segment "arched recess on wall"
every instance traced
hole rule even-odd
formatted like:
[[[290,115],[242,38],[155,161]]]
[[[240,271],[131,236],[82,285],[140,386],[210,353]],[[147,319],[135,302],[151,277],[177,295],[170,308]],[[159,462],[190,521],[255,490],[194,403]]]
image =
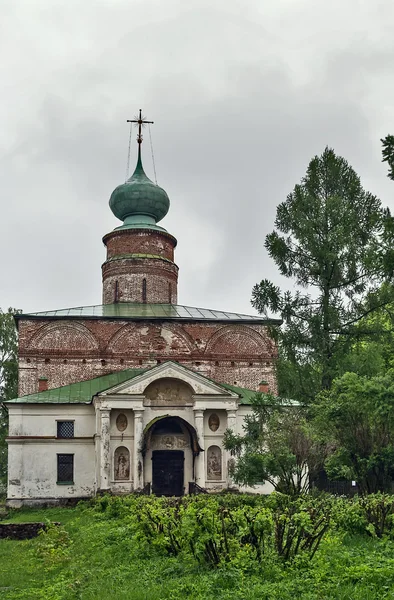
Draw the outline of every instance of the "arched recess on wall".
[[[126,324],[111,337],[107,345],[106,352],[116,354],[120,354],[125,352],[125,348],[135,349],[140,351],[149,355],[156,352],[169,355],[187,354],[188,355],[196,349],[194,342],[190,335],[178,327],[168,324],[164,326],[154,324],[146,325],[131,323],[133,324]],[[153,330],[154,335],[149,335],[149,329]]]
[[[213,481],[216,480],[222,480],[222,452],[220,447],[216,445],[213,445],[208,448],[206,457],[207,469],[207,480]]]
[[[159,424],[162,426],[167,422],[171,421],[175,424],[177,423],[187,431],[189,436],[191,449],[193,453],[193,457],[197,456],[202,450],[199,443],[197,433],[194,427],[184,419],[182,417],[165,414],[154,418],[145,427],[143,433],[143,441],[141,451],[144,456],[149,449],[151,444],[151,439],[155,430],[155,426]]]
[[[124,446],[120,446],[115,449],[114,455],[114,481],[129,481],[130,477],[130,453],[128,449]]]
[[[150,406],[153,407],[185,406],[193,403],[193,398],[194,390],[189,384],[178,378],[165,377],[156,379],[148,384],[143,393]]]
[[[241,354],[262,355],[267,353],[267,340],[257,332],[245,326],[225,326],[213,334],[207,343],[205,353],[208,354]]]
[[[42,326],[37,333],[35,333],[28,343],[28,350],[36,349],[41,350],[62,350],[73,346],[78,348],[78,351],[82,352],[98,350],[99,345],[96,339],[87,327],[79,323],[70,322],[60,322],[52,323]]]

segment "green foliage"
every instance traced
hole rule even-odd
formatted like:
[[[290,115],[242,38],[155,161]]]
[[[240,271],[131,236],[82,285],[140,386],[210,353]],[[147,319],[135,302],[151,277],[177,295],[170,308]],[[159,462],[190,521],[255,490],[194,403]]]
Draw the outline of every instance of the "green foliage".
[[[341,362],[354,342],[360,339],[361,331],[356,326],[360,319],[393,301],[392,287],[382,286],[382,281],[391,280],[393,272],[393,221],[388,210],[384,210],[376,197],[363,189],[359,177],[346,161],[327,147],[321,156],[313,158],[302,181],[278,208],[275,222],[276,230],[267,236],[265,245],[282,275],[293,280],[296,287],[296,292],[282,291],[269,280],[263,280],[252,289],[252,305],[267,316],[270,311],[278,314],[284,319],[284,329],[277,333],[281,358],[278,370],[281,394],[303,401],[313,399],[318,390],[330,388],[334,378],[342,373]]]
[[[394,497],[387,494],[378,493],[365,496],[359,499],[359,503],[362,511],[368,523],[367,530],[371,535],[375,535],[380,538],[392,532],[394,528]]]
[[[325,446],[316,437],[302,407],[295,404],[290,405],[278,397],[268,394],[257,393],[251,401],[252,413],[245,418],[243,435],[235,434],[229,430],[225,432],[223,446],[238,458],[231,470],[231,474],[236,483],[251,486],[267,481],[278,491],[295,497],[309,490],[310,478],[321,469],[325,456]]]
[[[393,537],[394,531],[394,496],[387,494],[378,493],[364,496],[356,496],[352,499],[344,498],[336,498],[335,501],[328,499],[331,502],[332,510],[331,514],[332,522],[337,529],[352,534],[367,534],[373,537],[382,538],[385,536]]]
[[[227,496],[203,496],[191,498],[169,499],[163,498],[137,499],[132,509],[136,512],[138,525],[136,531],[140,541],[146,541],[154,548],[171,556],[191,555],[199,564],[217,568],[228,563],[252,567],[255,561],[259,562],[269,556],[276,555],[285,561],[290,561],[300,554],[312,559],[329,525],[331,508],[329,503],[307,497],[292,501],[289,496],[273,494],[269,499],[262,497],[252,505],[241,496],[234,502],[227,503]],[[107,509],[112,516],[111,501]]]
[[[382,154],[383,158],[383,162],[387,162],[389,167],[389,171],[388,176],[390,179],[394,180],[394,135],[388,135],[381,140],[383,147]]]
[[[39,532],[39,536],[37,548],[37,556],[42,561],[45,568],[50,569],[55,567],[65,561],[69,560],[72,547],[72,541],[69,534],[64,527],[55,525],[47,520],[46,525],[46,529]]]
[[[390,530],[381,539],[367,530],[368,522],[361,512],[359,499],[350,500],[323,495],[316,498],[298,499],[294,510],[293,501],[280,495],[262,496],[221,494],[214,496],[186,497],[182,499],[184,517],[189,512],[193,523],[200,512],[206,509],[207,529],[211,528],[214,536],[219,531],[221,518],[215,515],[215,530],[210,524],[209,510],[227,510],[234,515],[237,527],[230,529],[229,550],[230,560],[224,560],[216,566],[194,557],[190,548],[173,556],[165,548],[147,541],[138,516],[147,506],[158,507],[161,512],[166,506],[175,508],[177,500],[135,496],[118,498],[102,497],[72,509],[25,510],[16,512],[13,521],[42,521],[46,518],[63,521],[70,542],[48,543],[48,548],[56,546],[55,555],[62,548],[67,551],[67,558],[53,561],[40,556],[41,537],[25,541],[0,540],[0,592],[2,600],[131,600],[176,600],[187,597],[197,600],[295,600],[314,600],[318,598],[334,600],[384,600],[392,597],[394,586],[394,541]],[[266,533],[267,525],[263,522],[264,536],[271,546],[265,548],[261,560],[257,556],[253,540],[242,539],[240,531],[244,523],[242,514],[257,514],[261,511],[263,515],[269,514],[269,532],[273,526],[274,514],[286,514],[287,509],[309,529],[309,522],[302,513],[314,510],[331,514],[330,526],[324,534],[312,561],[310,551],[305,549],[286,561],[275,550],[274,533]],[[357,526],[356,512],[363,521],[362,527]],[[281,548],[285,548],[287,539],[285,531]],[[246,537],[252,526],[246,524]]]
[[[347,373],[335,381],[330,391],[321,392],[314,407],[315,415],[314,424],[324,440],[333,450],[324,464],[330,479],[351,479],[357,481],[362,494],[366,494],[390,490],[394,473],[394,369],[385,374],[370,378],[362,377],[354,373]]]
[[[16,309],[10,308],[5,313],[0,309],[0,398],[2,401],[11,399],[17,396],[17,353],[18,345],[16,328],[13,316],[21,311]]]
[[[21,312],[20,310],[9,308],[7,312],[3,312],[0,307],[0,483],[6,481],[7,473],[7,446],[5,440],[8,428],[8,421],[7,414],[1,403],[2,401],[11,399],[17,396],[18,376],[17,347],[18,349],[17,333],[14,321],[13,315]]]

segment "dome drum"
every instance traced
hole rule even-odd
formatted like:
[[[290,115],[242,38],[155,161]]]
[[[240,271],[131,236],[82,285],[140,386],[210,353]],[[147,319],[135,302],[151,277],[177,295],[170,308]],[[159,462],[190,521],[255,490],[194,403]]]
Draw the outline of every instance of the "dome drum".
[[[103,241],[107,248],[107,259],[127,255],[149,255],[160,256],[172,261],[174,260],[174,250],[177,242],[175,238],[168,233],[164,232],[147,229],[127,229],[115,230],[103,237]]]

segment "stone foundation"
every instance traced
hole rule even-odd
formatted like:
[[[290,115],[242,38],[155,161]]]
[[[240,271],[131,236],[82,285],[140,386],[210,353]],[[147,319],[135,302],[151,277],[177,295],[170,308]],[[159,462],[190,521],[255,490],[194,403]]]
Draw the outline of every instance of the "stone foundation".
[[[7,539],[20,540],[31,539],[38,536],[39,532],[48,529],[48,524],[41,522],[30,522],[28,523],[0,523],[0,539]],[[60,522],[53,522],[51,525],[60,526]]]

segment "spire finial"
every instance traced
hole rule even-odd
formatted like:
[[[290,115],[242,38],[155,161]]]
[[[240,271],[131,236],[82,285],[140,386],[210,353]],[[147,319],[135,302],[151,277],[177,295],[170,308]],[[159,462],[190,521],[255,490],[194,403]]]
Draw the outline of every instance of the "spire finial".
[[[146,120],[146,119],[142,114],[142,109],[139,109],[139,113],[138,118],[136,115],[135,119],[131,120],[127,120],[128,123],[135,123],[138,128],[137,142],[138,144],[138,158],[140,162],[141,154],[141,146],[143,139],[142,132],[142,128],[147,124],[152,124],[155,122]]]

